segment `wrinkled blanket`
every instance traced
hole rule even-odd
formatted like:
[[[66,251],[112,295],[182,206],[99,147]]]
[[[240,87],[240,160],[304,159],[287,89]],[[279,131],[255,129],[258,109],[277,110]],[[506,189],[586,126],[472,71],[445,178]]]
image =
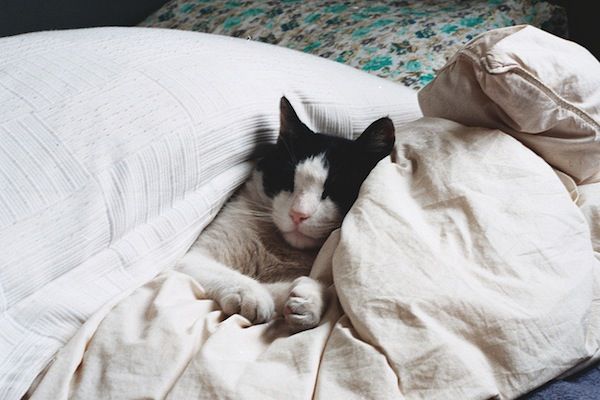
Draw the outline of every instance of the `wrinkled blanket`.
[[[600,262],[594,255],[589,223],[549,165],[513,138],[496,130],[466,127],[441,119],[423,119],[398,129],[396,152],[377,166],[365,182],[358,199],[339,230],[332,234],[320,253],[311,274],[330,283],[331,300],[320,327],[290,336],[280,320],[252,327],[241,315],[225,318],[215,303],[205,298],[203,289],[187,275],[167,270],[147,284],[107,305],[88,321],[56,357],[31,393],[34,399],[166,398],[173,399],[507,399],[516,397],[597,356],[600,345]]]

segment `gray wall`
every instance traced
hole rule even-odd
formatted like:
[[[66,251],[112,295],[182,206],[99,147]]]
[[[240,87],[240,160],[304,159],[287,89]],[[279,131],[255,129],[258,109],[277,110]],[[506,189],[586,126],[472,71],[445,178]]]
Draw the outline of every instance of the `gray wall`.
[[[598,13],[592,10],[592,1],[587,2],[581,1],[569,1],[566,5],[568,16],[569,33],[570,39],[580,44],[585,47],[600,60],[600,24],[598,21]]]
[[[103,26],[129,26],[137,24],[166,2],[166,0],[0,0],[0,36],[5,36],[28,32],[43,30]]]

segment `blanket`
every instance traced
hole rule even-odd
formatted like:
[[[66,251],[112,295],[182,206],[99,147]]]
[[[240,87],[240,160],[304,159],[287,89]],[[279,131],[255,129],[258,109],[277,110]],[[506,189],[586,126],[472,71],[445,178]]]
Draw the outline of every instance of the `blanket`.
[[[340,228],[331,235],[317,257],[311,275],[329,284],[330,301],[321,325],[314,329],[289,336],[280,320],[253,326],[239,314],[226,318],[213,301],[206,299],[204,289],[190,277],[170,269],[138,289],[106,305],[89,320],[60,352],[30,393],[32,399],[148,398],[255,399],[507,399],[519,396],[582,363],[597,358],[600,345],[600,261],[595,256],[588,222],[550,166],[512,137],[494,129],[470,128],[443,119],[425,118],[398,128],[396,151],[377,166],[363,184],[359,197]]]
[[[567,14],[565,9],[551,2],[535,0],[445,0],[394,1],[390,0],[355,0],[348,2],[325,0],[299,1],[231,1],[224,3],[218,0],[171,0],[142,22],[140,26],[198,31],[249,39],[291,48],[346,64],[417,90],[423,88],[436,74],[461,46],[480,34],[495,28],[524,24],[534,25],[561,37],[567,37]]]

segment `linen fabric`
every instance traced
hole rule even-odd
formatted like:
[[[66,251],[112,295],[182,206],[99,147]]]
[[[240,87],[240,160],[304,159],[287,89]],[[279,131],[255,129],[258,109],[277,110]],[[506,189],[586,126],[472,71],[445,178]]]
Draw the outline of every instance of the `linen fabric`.
[[[445,118],[467,125],[500,129],[511,134],[532,149],[554,167],[570,176],[579,184],[600,182],[600,62],[583,47],[528,25],[512,27],[497,29],[481,34],[456,53],[432,82],[419,92],[419,102],[425,116]]]

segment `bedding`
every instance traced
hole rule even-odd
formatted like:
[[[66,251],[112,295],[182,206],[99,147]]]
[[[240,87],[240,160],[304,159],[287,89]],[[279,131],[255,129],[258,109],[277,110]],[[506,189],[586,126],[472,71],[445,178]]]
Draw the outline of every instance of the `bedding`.
[[[470,127],[432,117],[406,124],[420,116],[414,91],[329,61],[251,41],[174,31],[111,28],[34,34],[1,40],[2,129],[3,201],[11,206],[3,209],[1,274],[0,398],[20,398],[38,372],[47,367],[29,394],[34,398],[82,398],[136,396],[221,398],[308,398],[515,398],[553,378],[593,362],[599,357],[598,201],[595,184],[571,186],[572,181],[560,179],[545,160],[505,133],[494,129]],[[398,146],[392,162],[383,161],[365,183],[358,201],[340,230],[332,235],[318,257],[312,274],[331,283],[332,300],[321,327],[289,337],[278,324],[251,326],[240,316],[225,318],[191,278],[167,269],[212,217],[227,196],[245,178],[262,143],[272,140],[277,123],[276,102],[284,92],[312,128],[350,136],[359,132],[374,118],[389,113],[398,128]]]
[[[569,175],[552,169],[548,162],[502,131],[464,126],[444,119],[427,118],[399,127],[394,163],[382,162],[368,178],[355,205],[339,231],[332,235],[317,258],[312,275],[329,283],[332,298],[322,324],[316,329],[289,336],[280,321],[253,327],[239,315],[226,319],[215,304],[203,296],[203,288],[184,274],[168,271],[132,293],[115,298],[98,311],[58,353],[31,393],[33,399],[136,397],[159,398],[411,398],[418,399],[515,398],[561,375],[568,374],[596,361],[600,355],[600,254],[597,218],[600,200],[597,184],[577,185]],[[546,42],[520,26],[520,41],[529,52]],[[532,398],[558,394],[564,380],[527,395]],[[441,95],[434,89],[421,92],[420,100],[428,104]],[[536,112],[539,103],[530,102],[531,112]],[[591,389],[579,385],[573,393]],[[504,30],[488,33],[492,39]],[[568,160],[568,152],[557,155]],[[521,48],[520,60],[527,55]]]
[[[577,203],[580,208],[590,227],[591,233],[592,244],[598,258],[600,259],[600,183],[593,184],[581,185],[578,187],[579,197]]]
[[[343,63],[415,89],[420,89],[433,79],[436,73],[461,46],[485,31],[506,26],[525,24],[539,27],[561,37],[567,37],[566,14],[564,9],[545,1],[531,0],[468,0],[382,1],[358,0],[341,2],[328,0],[310,1],[291,0],[279,1],[248,0],[244,1],[194,0],[171,0],[141,23],[140,26],[190,30],[232,36],[274,44],[299,50]]]
[[[518,26],[491,31],[474,40],[455,54],[432,83],[419,93],[420,105],[425,115],[448,118],[464,124],[497,128],[514,136],[534,150],[553,166],[587,220],[596,257],[600,260],[600,217],[598,206],[600,200],[598,179],[600,172],[600,106],[598,93],[600,70],[600,64],[587,50],[573,43],[562,40],[530,26]],[[600,391],[599,371],[600,365],[596,364],[583,371],[584,364],[577,368],[578,375],[563,377],[521,398],[523,399],[595,399]]]
[[[60,352],[32,395],[32,399],[140,398],[331,399],[511,399],[523,394],[584,361],[598,356],[600,345],[600,261],[594,257],[588,224],[549,164],[507,134],[497,130],[468,127],[443,119],[425,118],[399,127],[394,163],[385,158],[365,181],[358,199],[338,231],[331,236],[319,254],[311,275],[330,283],[331,301],[320,327],[290,336],[280,321],[252,326],[238,314],[226,319],[213,302],[204,298],[203,288],[183,273],[167,271],[114,305],[110,305],[92,317]]]
[[[600,88],[600,62],[584,48],[572,42],[564,40],[531,26],[524,25],[494,30],[475,39],[456,53],[431,84],[419,92],[420,105],[425,115],[450,119],[467,125],[496,128],[511,134],[542,156],[548,163],[571,177],[578,184],[600,182]]]
[[[315,129],[347,135],[359,134],[374,119],[388,114],[397,125],[421,117],[415,92],[338,63],[262,43],[190,32],[140,28],[102,28],[34,33],[0,39],[0,233],[0,399],[19,399],[61,346],[107,301],[148,281],[179,258],[252,168],[250,160],[274,139],[278,122],[278,102],[283,94],[295,102],[297,113]]]

